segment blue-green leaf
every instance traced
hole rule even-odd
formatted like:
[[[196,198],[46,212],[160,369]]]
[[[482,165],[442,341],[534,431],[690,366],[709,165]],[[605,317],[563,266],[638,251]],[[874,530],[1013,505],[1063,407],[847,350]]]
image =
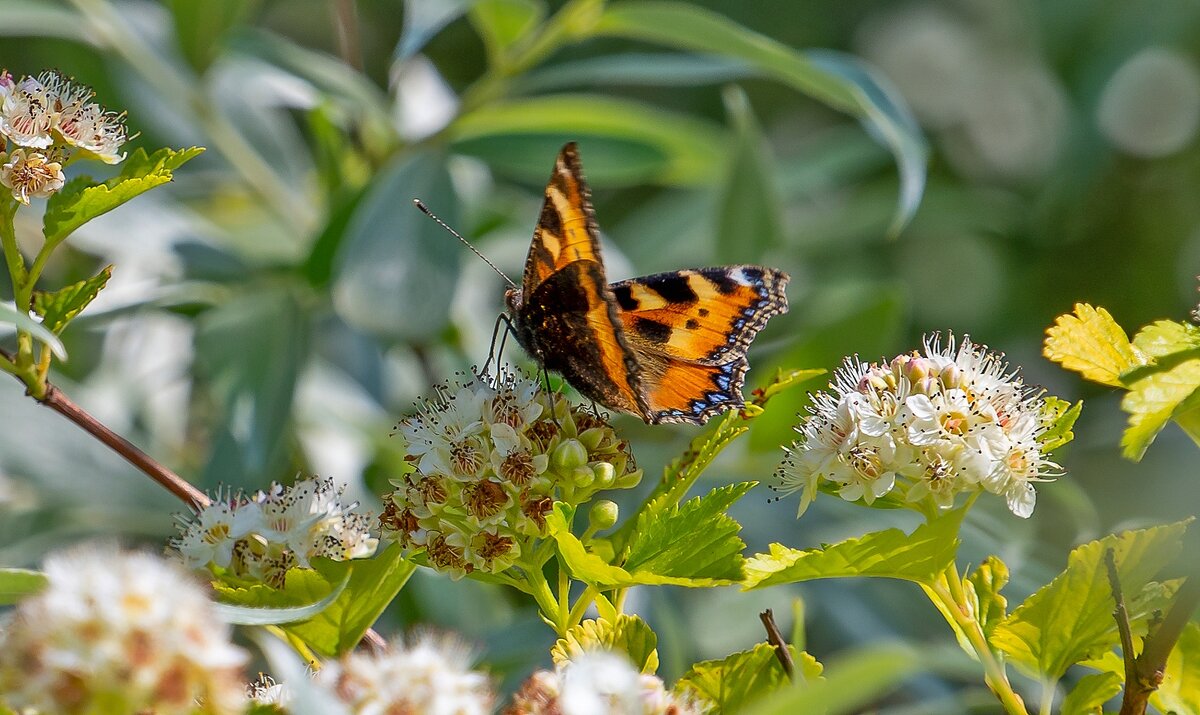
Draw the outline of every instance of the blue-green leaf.
[[[218,602],[214,604],[219,615],[227,622],[238,625],[251,625],[258,626],[283,624],[312,618],[329,606],[342,594],[349,582],[351,574],[348,570],[344,576],[327,595],[313,602],[296,606],[261,606],[239,605]],[[299,589],[298,583],[307,578],[317,578],[323,587],[328,584],[314,572],[297,569],[289,572],[284,590],[274,591],[264,586],[258,587],[256,592],[261,599],[263,594],[277,595],[277,602],[283,603],[290,602],[294,596],[288,589],[289,585],[294,590]],[[272,598],[264,598],[269,603]]]
[[[28,332],[35,338],[49,346],[54,355],[61,360],[66,360],[67,356],[66,350],[59,337],[52,332],[45,326],[32,318],[29,314],[16,309],[15,305],[6,303],[0,303],[0,324],[10,324]]]
[[[404,19],[400,39],[393,53],[393,62],[402,62],[415,54],[434,36],[448,24],[464,14],[471,4],[469,0],[404,0]]]

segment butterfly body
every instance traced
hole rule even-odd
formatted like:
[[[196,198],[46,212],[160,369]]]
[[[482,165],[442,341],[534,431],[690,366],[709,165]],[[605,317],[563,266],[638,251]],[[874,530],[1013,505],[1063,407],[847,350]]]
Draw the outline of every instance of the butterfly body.
[[[746,265],[681,270],[608,284],[599,251],[599,234],[574,143],[562,148],[545,192],[545,200],[526,263],[522,285],[506,292],[506,303],[518,342],[542,365],[559,373],[583,395],[610,408],[638,415],[648,423],[673,422],[705,423],[713,414],[744,406],[740,390],[748,365],[745,352],[754,336],[771,317],[787,311],[786,287],[789,276],[775,269]]]

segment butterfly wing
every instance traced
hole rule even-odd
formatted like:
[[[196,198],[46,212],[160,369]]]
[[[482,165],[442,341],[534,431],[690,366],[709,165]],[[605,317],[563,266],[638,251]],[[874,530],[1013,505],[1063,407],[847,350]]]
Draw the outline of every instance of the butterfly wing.
[[[641,368],[649,422],[686,422],[702,424],[714,414],[743,406],[741,388],[748,365],[745,354],[750,342],[772,316],[787,312],[786,286],[789,279],[783,271],[755,266],[731,266],[670,272],[616,283],[610,286],[628,342]]]
[[[526,263],[520,299],[514,310],[520,341],[546,368],[560,372],[580,393],[609,407],[645,416],[649,411],[642,393],[640,368],[624,336],[615,301],[607,286],[599,245],[599,232],[575,144],[567,143],[560,152],[545,192],[543,205]]]

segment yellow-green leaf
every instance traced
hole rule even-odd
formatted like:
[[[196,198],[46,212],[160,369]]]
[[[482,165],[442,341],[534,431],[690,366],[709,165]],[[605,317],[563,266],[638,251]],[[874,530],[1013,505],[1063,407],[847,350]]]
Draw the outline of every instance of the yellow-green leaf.
[[[1143,327],[1133,338],[1132,345],[1150,357],[1156,360],[1183,352],[1200,348],[1200,326],[1174,321],[1160,320]]]
[[[1151,697],[1151,702],[1159,712],[1172,713],[1179,715],[1200,715],[1200,624],[1192,622],[1186,625],[1174,648],[1167,659],[1163,682]]]
[[[1101,715],[1103,704],[1120,692],[1122,687],[1122,677],[1114,672],[1105,672],[1088,675],[1082,678],[1063,701],[1060,711],[1060,715]]]
[[[990,639],[993,646],[1007,654],[1010,660],[1030,674],[1058,680],[1073,663],[1098,656],[1120,642],[1113,616],[1114,603],[1104,560],[1105,551],[1113,548],[1122,591],[1130,602],[1145,592],[1157,596],[1163,595],[1163,587],[1150,581],[1178,552],[1189,520],[1147,529],[1123,532],[1080,546],[1070,553],[1066,570],[1032,595],[995,628]]]
[[[652,674],[657,670],[659,660],[656,648],[657,637],[649,625],[638,616],[621,614],[614,620],[600,619],[585,621],[567,631],[564,637],[558,640],[551,650],[551,655],[555,665],[559,668],[585,651],[599,649],[617,651],[625,654],[640,672]]]
[[[36,291],[33,297],[33,311],[42,317],[42,325],[56,334],[60,334],[67,324],[75,318],[98,294],[105,286],[111,276],[113,267],[110,265],[91,278],[73,284],[53,292]]]
[[[1077,303],[1072,313],[1062,315],[1057,318],[1054,325],[1048,329],[1043,351],[1044,356],[1068,369],[1079,373],[1087,379],[1116,387],[1124,386],[1120,379],[1121,373],[1131,368],[1146,363],[1145,359],[1137,354],[1124,331],[1104,308],[1096,308],[1088,304]]]
[[[1052,396],[1046,396],[1043,401],[1042,423],[1047,427],[1039,436],[1043,453],[1050,453],[1073,440],[1074,436],[1072,428],[1080,414],[1083,404],[1081,400],[1073,405],[1068,401]]]
[[[699,662],[680,678],[675,687],[676,692],[706,700],[716,708],[717,712],[732,713],[742,712],[750,703],[790,684],[776,653],[775,645],[760,643],[750,650],[734,653],[722,659]],[[821,677],[823,666],[810,655],[789,646],[797,671],[797,680],[809,681]]]
[[[1128,426],[1121,441],[1123,455],[1135,461],[1140,460],[1146,450],[1169,420],[1178,414],[1195,409],[1200,401],[1200,357],[1194,357],[1177,363],[1165,370],[1151,372],[1130,385],[1130,390],[1122,399],[1122,409],[1130,414]]]
[[[909,535],[895,528],[873,533],[821,548],[800,550],[771,543],[769,553],[756,555],[746,561],[746,577],[742,585],[747,589],[825,578],[844,577],[884,577],[908,580],[923,584],[931,584],[954,559],[958,544],[958,529],[965,510],[955,509],[919,526]]]
[[[45,575],[37,571],[15,568],[1,568],[0,573],[0,605],[11,605],[24,598],[40,591],[46,586],[47,582]]]

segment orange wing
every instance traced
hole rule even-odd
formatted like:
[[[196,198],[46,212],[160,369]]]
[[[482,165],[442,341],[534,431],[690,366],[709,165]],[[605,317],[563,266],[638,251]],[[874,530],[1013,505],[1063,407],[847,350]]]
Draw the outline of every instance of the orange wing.
[[[779,270],[754,266],[728,266],[665,273],[612,284],[610,289],[618,306],[624,333],[642,370],[642,382],[649,412],[647,421],[704,423],[715,413],[744,406],[741,389],[748,366],[745,354],[753,338],[771,317],[787,311],[786,287],[789,277]]]
[[[576,145],[572,142],[564,145],[557,158],[553,172],[545,189],[543,205],[526,262],[523,281],[523,293],[527,297],[554,272],[575,261],[590,261],[600,265],[603,278],[603,263],[600,255],[599,232],[590,200],[590,192],[584,179]]]

